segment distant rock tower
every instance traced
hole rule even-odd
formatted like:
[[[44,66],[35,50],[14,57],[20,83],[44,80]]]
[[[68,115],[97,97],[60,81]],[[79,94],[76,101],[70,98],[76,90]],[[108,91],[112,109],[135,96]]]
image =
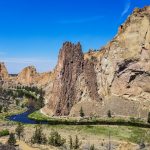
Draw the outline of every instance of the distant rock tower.
[[[7,79],[9,75],[8,76],[8,72],[6,68],[4,63],[2,62],[0,62],[0,77],[3,79]]]

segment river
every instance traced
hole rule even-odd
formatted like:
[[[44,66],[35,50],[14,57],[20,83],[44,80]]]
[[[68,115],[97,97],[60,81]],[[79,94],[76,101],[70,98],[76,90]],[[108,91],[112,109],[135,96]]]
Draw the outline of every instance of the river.
[[[26,124],[47,124],[47,121],[39,121],[33,120],[29,118],[28,119],[28,115],[34,112],[34,110],[30,109],[25,112],[20,114],[9,116],[11,117],[7,117],[7,119],[11,121],[20,122]]]

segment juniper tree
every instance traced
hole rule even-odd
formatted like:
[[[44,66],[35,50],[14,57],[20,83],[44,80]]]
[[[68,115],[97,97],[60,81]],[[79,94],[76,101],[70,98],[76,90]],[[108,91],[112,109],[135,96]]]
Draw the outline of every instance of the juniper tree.
[[[50,135],[49,140],[49,144],[53,146],[59,147],[64,145],[66,141],[66,139],[62,138],[60,134],[56,131],[53,130]]]
[[[80,113],[80,117],[84,117],[85,115],[82,107],[81,106]]]
[[[14,133],[10,133],[9,137],[8,142],[9,145],[13,145],[13,147],[16,143],[15,134]]]
[[[80,143],[78,136],[76,134],[75,140],[73,146],[74,149],[79,149],[81,145],[81,141]]]
[[[73,149],[73,141],[72,136],[69,136],[69,145],[70,149]]]
[[[150,113],[149,111],[148,116],[147,122],[150,123]]]
[[[0,106],[0,114],[2,111],[3,106],[1,104]]]
[[[24,126],[20,123],[18,123],[18,125],[16,129],[15,130],[17,137],[18,135],[19,141],[22,136],[23,138],[24,130]]]
[[[107,115],[110,119],[112,117],[111,112],[112,111],[108,110]]]
[[[41,125],[37,125],[36,128],[35,132],[32,137],[31,140],[32,145],[33,144],[37,143],[38,144],[46,144],[47,143],[47,139],[45,135],[43,133]]]
[[[90,150],[95,150],[95,148],[94,144],[90,146]]]

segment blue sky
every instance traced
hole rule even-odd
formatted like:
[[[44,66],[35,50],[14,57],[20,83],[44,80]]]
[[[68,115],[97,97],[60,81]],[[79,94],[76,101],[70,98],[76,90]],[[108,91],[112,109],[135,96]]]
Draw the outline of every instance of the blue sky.
[[[29,65],[35,65],[38,71],[40,72],[52,70],[56,64],[59,50],[64,42],[67,41],[76,42],[80,41],[82,45],[84,53],[90,48],[97,49],[104,45],[112,39],[117,32],[119,25],[124,22],[128,15],[132,12],[135,7],[142,7],[146,5],[150,5],[150,0],[1,0],[0,3],[0,61],[4,61],[10,73],[17,73],[25,67]]]

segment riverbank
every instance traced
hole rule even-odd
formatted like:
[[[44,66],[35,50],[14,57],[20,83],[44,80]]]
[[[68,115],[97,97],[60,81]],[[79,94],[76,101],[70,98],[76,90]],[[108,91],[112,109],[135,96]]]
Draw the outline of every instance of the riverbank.
[[[110,125],[127,126],[131,126],[145,128],[150,128],[150,124],[145,122],[142,120],[137,119],[133,118],[127,119],[117,118],[113,117],[109,118],[84,118],[80,117],[76,118],[64,117],[50,117],[43,115],[40,111],[36,111],[32,113],[31,113],[28,117],[33,120],[40,122],[46,122],[46,124],[53,125]]]
[[[9,117],[13,115],[16,115],[21,114],[27,111],[29,109],[25,108],[18,108],[20,107],[16,108],[12,110],[12,109],[7,112],[0,113],[0,121],[9,121],[8,118]]]

